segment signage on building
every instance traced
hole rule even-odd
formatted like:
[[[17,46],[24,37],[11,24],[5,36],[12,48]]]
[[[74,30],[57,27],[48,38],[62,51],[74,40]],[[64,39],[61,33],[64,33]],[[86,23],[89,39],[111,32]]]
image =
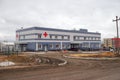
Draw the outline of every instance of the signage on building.
[[[46,33],[45,31],[43,34],[44,37],[47,37],[48,35],[47,31]]]
[[[112,38],[113,42],[113,43],[115,47],[116,48],[120,47],[120,38]]]

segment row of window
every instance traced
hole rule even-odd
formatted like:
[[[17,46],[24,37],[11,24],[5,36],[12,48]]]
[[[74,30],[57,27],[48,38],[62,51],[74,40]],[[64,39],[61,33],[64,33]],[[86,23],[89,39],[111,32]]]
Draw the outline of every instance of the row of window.
[[[69,40],[70,38],[70,36],[61,36],[63,35],[59,36],[55,35],[51,35],[47,38],[52,39],[56,39]],[[19,38],[20,39],[34,39],[35,37],[35,35],[26,35],[28,36],[24,35],[20,35]],[[38,34],[36,38],[40,39],[44,38],[44,36],[43,38],[41,34]]]
[[[53,48],[60,49],[61,49],[61,45],[59,44],[53,45],[55,44],[50,44],[47,46],[41,45],[43,44],[38,44],[38,49],[43,49],[44,46],[44,48],[47,47],[51,49],[55,49]],[[69,43],[68,45],[62,44],[62,49],[66,48],[70,48],[70,47]]]
[[[99,47],[99,44],[92,44],[84,43],[86,44],[82,44],[82,47]]]
[[[84,37],[78,36],[74,36],[74,40],[100,40],[100,38],[98,37]]]
[[[50,35],[49,38],[46,39],[58,39],[59,40],[60,39],[65,40],[69,40],[70,38],[70,36],[64,35],[66,36],[60,35]],[[78,36],[74,36],[73,39],[76,40],[100,40],[100,37],[84,37]],[[35,35],[24,36],[26,35],[22,35],[18,38],[21,39],[34,39],[36,37],[31,37]],[[42,34],[38,34],[37,37],[38,39],[42,39],[42,37],[43,39]]]
[[[71,36],[67,36],[57,35],[50,35],[49,38],[52,39],[64,39],[62,40],[66,39],[69,39],[70,37]],[[42,38],[42,34],[38,34],[38,39],[41,39]]]

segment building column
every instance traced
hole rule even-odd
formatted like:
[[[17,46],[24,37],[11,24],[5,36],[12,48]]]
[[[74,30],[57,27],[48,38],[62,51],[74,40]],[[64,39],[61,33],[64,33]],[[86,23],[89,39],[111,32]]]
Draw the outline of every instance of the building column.
[[[0,43],[1,53],[3,51],[2,48],[2,43]]]
[[[101,43],[97,44],[99,45],[99,48],[101,48]]]
[[[38,43],[36,41],[36,51],[38,51]]]
[[[61,51],[63,49],[62,44],[62,40],[61,43]]]
[[[90,47],[90,41],[89,43],[89,49]]]

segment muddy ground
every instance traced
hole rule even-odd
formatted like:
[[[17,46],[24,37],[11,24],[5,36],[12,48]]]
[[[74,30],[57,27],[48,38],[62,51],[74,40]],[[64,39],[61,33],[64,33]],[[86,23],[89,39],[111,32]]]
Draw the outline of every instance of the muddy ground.
[[[64,59],[68,61],[68,64],[63,66],[53,66],[47,65],[41,66],[34,68],[35,67],[31,68],[18,70],[5,71],[2,71],[0,74],[0,80],[120,80],[119,74],[120,72],[120,61],[118,60],[86,60],[74,59],[70,59],[62,57],[63,53],[64,54],[66,53],[53,52],[55,53],[38,54],[45,57],[47,57],[45,56],[55,58]]]

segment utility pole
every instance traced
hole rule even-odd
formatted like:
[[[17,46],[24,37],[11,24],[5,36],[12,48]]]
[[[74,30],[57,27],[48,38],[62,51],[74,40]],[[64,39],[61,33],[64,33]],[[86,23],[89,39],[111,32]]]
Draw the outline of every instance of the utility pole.
[[[116,55],[119,56],[119,31],[118,26],[118,22],[120,19],[120,17],[119,19],[117,15],[115,20],[112,21],[115,22],[116,22],[117,36],[117,40],[115,41],[117,41],[116,48]]]

